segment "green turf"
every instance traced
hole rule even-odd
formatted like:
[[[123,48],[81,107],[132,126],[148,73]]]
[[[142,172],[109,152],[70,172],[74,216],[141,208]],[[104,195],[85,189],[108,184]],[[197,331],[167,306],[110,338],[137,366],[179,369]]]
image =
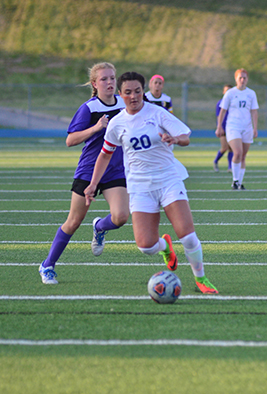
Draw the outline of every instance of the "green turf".
[[[265,232],[266,224],[266,176],[267,162],[265,145],[253,145],[249,153],[245,178],[246,191],[230,191],[231,175],[226,172],[226,158],[221,159],[219,174],[212,171],[212,162],[217,150],[212,141],[205,141],[205,147],[200,149],[201,141],[196,141],[188,148],[174,152],[188,168],[190,176],[186,183],[197,234],[202,242],[207,277],[219,288],[221,298],[203,298],[196,292],[191,267],[187,264],[182,248],[164,214],[161,215],[160,233],[169,232],[172,236],[180,264],[177,272],[182,282],[182,296],[174,305],[159,305],[150,300],[147,291],[147,281],[153,273],[165,268],[161,256],[149,256],[141,254],[134,242],[130,218],[124,228],[107,233],[107,243],[102,256],[96,257],[91,254],[92,221],[95,216],[105,215],[108,207],[101,197],[91,207],[84,222],[61,257],[57,269],[59,286],[45,286],[41,282],[37,267],[47,254],[57,228],[65,221],[69,207],[71,182],[79,150],[69,151],[59,139],[55,144],[28,140],[10,144],[5,140],[1,146],[0,189],[0,275],[1,279],[0,296],[16,297],[0,300],[0,340],[54,341],[58,340],[83,341],[78,344],[58,345],[54,342],[47,346],[10,344],[0,345],[0,392],[4,394],[25,393],[52,393],[149,394],[155,391],[204,394],[208,391],[219,393],[265,393],[266,383],[267,351],[260,343],[267,343],[267,301],[260,297],[266,296],[267,248]],[[158,340],[200,341],[195,344],[160,345]],[[154,344],[127,345],[127,341],[143,341],[154,340]],[[221,341],[210,347],[202,341]],[[102,345],[95,343],[87,344],[91,341],[108,341]],[[120,341],[118,345],[112,345],[112,340]],[[97,299],[96,296],[116,297]],[[127,296],[137,297],[133,299],[122,299]],[[31,299],[18,298],[31,295]]]

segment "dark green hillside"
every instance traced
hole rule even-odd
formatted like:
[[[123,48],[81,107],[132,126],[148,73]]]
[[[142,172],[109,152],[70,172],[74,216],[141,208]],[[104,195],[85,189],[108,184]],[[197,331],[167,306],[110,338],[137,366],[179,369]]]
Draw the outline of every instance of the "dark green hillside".
[[[181,81],[221,83],[233,77],[233,71],[239,67],[246,67],[250,73],[251,83],[267,83],[267,0],[253,0],[217,1],[213,0],[161,1],[79,0],[1,0],[0,7],[0,45],[1,57],[0,68],[1,82],[84,82],[86,68],[96,61],[107,60],[115,63],[119,72],[133,68],[144,73],[147,77],[153,72],[162,72],[168,80]]]

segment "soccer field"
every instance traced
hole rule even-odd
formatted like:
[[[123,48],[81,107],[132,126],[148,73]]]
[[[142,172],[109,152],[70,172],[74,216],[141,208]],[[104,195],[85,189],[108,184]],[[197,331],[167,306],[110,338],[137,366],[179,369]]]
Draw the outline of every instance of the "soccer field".
[[[65,220],[69,210],[72,178],[82,148],[66,148],[64,140],[34,139],[2,139],[0,143],[0,278],[0,394],[7,394],[64,394],[150,394],[154,393],[203,394],[209,392],[220,394],[265,394],[267,385],[267,293],[266,289],[267,265],[267,168],[266,139],[252,145],[247,158],[247,169],[244,181],[247,191],[231,191],[231,174],[227,173],[226,156],[220,160],[220,173],[213,173],[212,162],[219,147],[218,140],[195,140],[189,147],[176,149],[174,153],[187,168],[190,176],[185,182],[194,219],[196,232],[202,243],[206,274],[219,291],[219,295],[203,295],[196,292],[194,278],[179,241],[162,211],[159,234],[170,233],[179,262],[177,273],[182,283],[182,294],[176,303],[171,305],[159,305],[152,301],[147,292],[147,282],[154,273],[166,268],[160,255],[150,256],[142,254],[135,245],[130,218],[125,226],[106,235],[106,245],[102,255],[96,258],[91,252],[92,222],[95,217],[108,215],[108,206],[101,195],[92,205],[83,224],[74,235],[56,267],[59,284],[55,286],[44,286],[37,268],[46,257],[57,229]]]

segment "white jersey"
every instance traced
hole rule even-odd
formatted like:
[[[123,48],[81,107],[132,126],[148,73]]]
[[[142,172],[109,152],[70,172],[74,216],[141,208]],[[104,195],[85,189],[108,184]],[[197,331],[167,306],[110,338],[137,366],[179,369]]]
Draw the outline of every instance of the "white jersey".
[[[233,87],[226,92],[221,102],[220,107],[228,111],[228,115],[226,123],[226,134],[228,129],[242,131],[246,130],[248,131],[253,129],[251,114],[251,110],[257,109],[259,108],[256,93],[251,89],[246,87],[244,90],[240,90],[236,87]]]
[[[169,111],[169,112],[173,113],[173,108],[172,101],[171,97],[162,92],[161,96],[158,98],[154,97],[150,91],[149,91],[145,93],[145,95],[149,102],[163,107]]]
[[[112,151],[108,144],[122,146],[124,157],[124,164],[127,183],[127,189],[129,193],[135,192],[139,190],[145,192],[159,189],[165,186],[171,180],[183,180],[187,178],[188,174],[186,168],[173,156],[172,147],[168,147],[167,143],[161,141],[160,133],[168,132],[171,136],[178,136],[182,134],[189,135],[191,132],[189,128],[176,117],[164,109],[148,102],[144,102],[144,107],[137,113],[131,116],[125,109],[109,121],[104,139],[106,141],[103,147],[103,151]]]

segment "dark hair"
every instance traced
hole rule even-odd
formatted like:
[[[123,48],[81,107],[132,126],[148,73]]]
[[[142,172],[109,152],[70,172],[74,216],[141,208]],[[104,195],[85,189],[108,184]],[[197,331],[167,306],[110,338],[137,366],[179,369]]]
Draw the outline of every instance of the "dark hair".
[[[139,81],[144,91],[145,85],[145,78],[140,74],[136,72],[125,72],[118,78],[117,83],[118,90],[121,91],[122,84],[127,81],[132,81],[136,80]]]

